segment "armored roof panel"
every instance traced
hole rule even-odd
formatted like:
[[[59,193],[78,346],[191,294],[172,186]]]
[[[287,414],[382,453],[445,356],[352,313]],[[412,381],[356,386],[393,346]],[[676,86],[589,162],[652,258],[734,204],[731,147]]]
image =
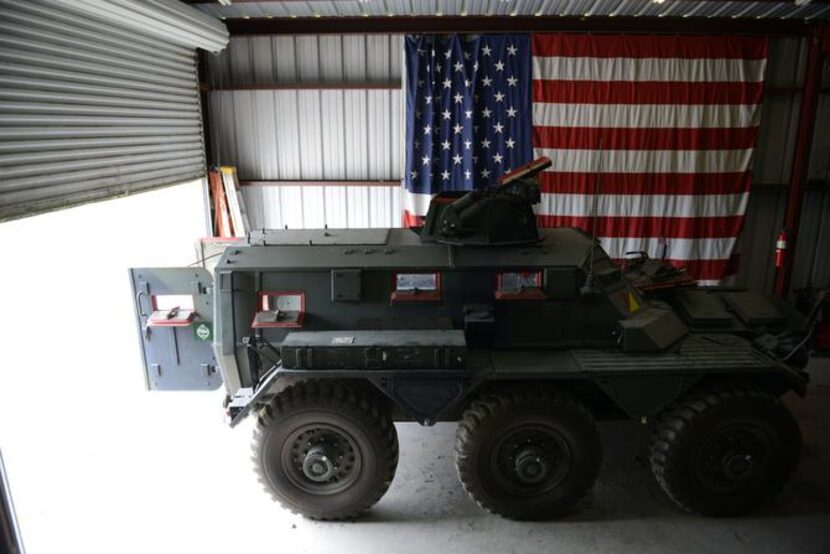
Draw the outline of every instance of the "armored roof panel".
[[[390,229],[369,229],[314,229],[296,230],[292,229],[278,230],[267,229],[252,231],[249,236],[249,244],[253,246],[312,245],[386,245]]]
[[[347,267],[351,268],[388,269],[408,268],[441,269],[472,267],[516,267],[581,266],[592,243],[590,237],[573,228],[542,229],[542,239],[538,244],[521,246],[455,246],[421,243],[417,234],[409,229],[377,229],[338,231],[331,230],[297,231],[270,231],[267,245],[240,246],[228,248],[217,266],[217,270],[265,271],[272,270],[308,270]],[[291,233],[284,238],[276,237],[281,233]],[[315,241],[315,236],[332,242]],[[366,242],[356,243],[362,237],[367,238]],[[323,236],[324,231],[331,234],[327,237]]]

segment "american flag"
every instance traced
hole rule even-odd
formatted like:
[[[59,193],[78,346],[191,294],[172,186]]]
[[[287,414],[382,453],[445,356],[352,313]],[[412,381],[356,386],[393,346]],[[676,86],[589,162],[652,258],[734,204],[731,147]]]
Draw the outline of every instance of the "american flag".
[[[741,230],[749,193],[750,165],[757,140],[767,47],[766,38],[695,36],[592,36],[541,34],[533,36],[533,138],[536,155],[549,155],[554,165],[540,177],[544,198],[538,211],[542,225],[590,227],[592,198],[598,158],[602,157],[601,191],[597,204],[597,235],[610,257],[620,259],[629,251],[646,251],[651,257],[665,256],[672,265],[687,267],[691,274],[708,285],[734,272],[736,243]]]
[[[768,43],[761,37],[535,34],[478,37],[478,56],[473,41],[464,44],[459,38],[410,37],[407,41],[407,169],[414,170],[414,155],[435,152],[434,144],[416,143],[417,113],[427,94],[442,98],[439,81],[424,79],[430,72],[414,61],[410,44],[421,60],[417,44],[442,44],[458,40],[459,52],[478,62],[479,76],[493,69],[480,52],[482,46],[503,38],[514,45],[532,43],[532,51],[521,46],[517,51],[532,64],[531,98],[524,105],[531,123],[532,155],[520,141],[518,126],[513,148],[529,155],[509,161],[512,168],[536,156],[549,156],[554,164],[541,178],[543,197],[537,212],[541,226],[576,226],[590,231],[592,215],[597,216],[597,235],[612,258],[622,259],[628,251],[644,251],[687,269],[704,283],[714,283],[735,271],[735,249],[742,226],[749,193],[750,167],[757,139]],[[407,174],[404,197],[405,223],[414,225],[425,212],[429,193],[487,185],[483,178],[468,185],[452,172],[446,181],[438,172],[428,174]],[[497,103],[488,91],[473,87],[479,104]],[[592,209],[596,171],[603,168],[595,215]],[[488,160],[480,151],[474,151],[479,164]],[[419,47],[430,57],[433,48]]]
[[[406,38],[407,105],[405,191],[403,200],[405,225],[419,225],[426,213],[431,195],[443,191],[482,188],[498,181],[502,174],[531,160],[532,153],[531,130],[530,35],[485,35],[466,39],[459,36],[411,36]]]

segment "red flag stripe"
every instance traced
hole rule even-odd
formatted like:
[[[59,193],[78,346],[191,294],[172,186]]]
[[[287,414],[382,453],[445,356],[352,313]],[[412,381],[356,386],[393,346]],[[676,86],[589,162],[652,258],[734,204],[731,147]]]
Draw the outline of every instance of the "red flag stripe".
[[[414,214],[407,210],[403,210],[403,227],[409,228],[410,227],[418,227],[422,226],[424,222],[425,216],[419,216]]]
[[[720,217],[598,217],[596,221],[596,236],[659,238],[697,238],[732,237],[738,234],[743,224],[743,216],[724,216]],[[552,215],[541,215],[537,216],[540,227],[577,227],[590,232],[593,224],[591,217]]]
[[[586,81],[533,79],[533,102],[597,104],[668,104],[672,105],[685,104],[759,104],[763,96],[763,82],[698,82],[691,88],[687,82],[655,81],[642,82],[630,81]]]
[[[602,194],[633,194],[642,195],[665,194],[735,194],[748,192],[750,184],[750,175],[746,173],[686,173],[682,174],[668,173],[603,173],[600,179],[600,190]],[[540,184],[543,193],[595,194],[597,174],[593,173],[568,173],[551,171],[540,174]]]
[[[600,58],[676,58],[689,59],[704,58],[727,59],[763,59],[767,57],[768,45],[766,38],[746,37],[720,37],[716,38],[704,36],[604,35],[537,34],[533,36],[533,56],[591,57]]]
[[[536,148],[575,149],[598,149],[602,139],[602,150],[734,150],[754,148],[757,142],[758,134],[758,127],[718,128],[606,128],[547,126],[535,125],[533,129],[533,143]]]

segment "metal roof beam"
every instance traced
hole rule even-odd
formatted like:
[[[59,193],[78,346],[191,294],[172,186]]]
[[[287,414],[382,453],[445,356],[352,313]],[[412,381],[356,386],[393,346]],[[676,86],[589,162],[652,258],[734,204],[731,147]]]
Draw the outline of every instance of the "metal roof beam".
[[[227,19],[226,23],[231,35],[363,34],[370,33],[402,34],[410,33],[559,32],[642,33],[739,34],[794,35],[806,35],[809,25],[806,21],[794,19],[778,20],[728,18],[660,17],[606,17],[517,16],[513,17],[489,16],[443,17],[435,16],[402,16],[396,17],[280,18]]]

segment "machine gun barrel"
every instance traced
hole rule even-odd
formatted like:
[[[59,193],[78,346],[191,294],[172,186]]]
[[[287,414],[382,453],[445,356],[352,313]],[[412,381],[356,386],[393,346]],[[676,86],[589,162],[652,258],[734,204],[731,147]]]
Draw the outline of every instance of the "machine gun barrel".
[[[502,175],[500,182],[500,186],[506,186],[519,179],[529,178],[551,166],[552,162],[549,158],[543,156]]]

